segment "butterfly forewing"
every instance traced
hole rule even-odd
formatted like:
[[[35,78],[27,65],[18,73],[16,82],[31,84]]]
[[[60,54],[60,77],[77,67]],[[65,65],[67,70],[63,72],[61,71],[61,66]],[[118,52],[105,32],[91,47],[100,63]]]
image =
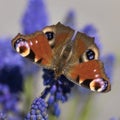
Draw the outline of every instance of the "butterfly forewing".
[[[23,35],[19,34],[12,40],[12,44],[15,50],[22,55],[22,56],[27,58],[31,60],[36,63],[40,64],[42,66],[47,68],[51,68],[52,58],[53,60],[52,50],[45,36],[42,32],[36,32],[36,33],[29,35]]]

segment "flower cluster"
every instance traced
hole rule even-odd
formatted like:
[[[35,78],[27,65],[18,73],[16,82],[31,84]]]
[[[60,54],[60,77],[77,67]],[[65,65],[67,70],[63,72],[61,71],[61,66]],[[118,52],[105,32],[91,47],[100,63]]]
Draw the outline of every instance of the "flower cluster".
[[[41,97],[45,99],[49,93],[49,97],[47,102],[49,106],[49,107],[53,107],[53,111],[52,112],[55,116],[59,116],[60,114],[59,102],[60,100],[63,103],[67,101],[68,100],[68,96],[71,91],[71,88],[75,85],[67,79],[66,78],[66,77],[62,75],[61,77],[56,80],[54,78],[54,72],[50,70],[44,69],[44,73],[43,77],[44,81],[43,81],[45,86],[47,86],[43,93],[42,92],[42,96]]]
[[[26,120],[48,120],[48,116],[47,109],[48,106],[44,100],[44,98],[43,100],[40,96],[39,98],[36,98],[33,102],[31,106],[30,112],[28,113],[25,119]]]
[[[67,14],[67,15],[64,20],[64,24],[67,26],[69,26],[74,29],[75,27],[75,14],[74,10],[70,10]]]
[[[22,110],[18,109],[19,103],[21,101],[20,96],[21,92],[23,92],[24,82],[25,77],[30,75],[36,72],[33,72],[38,70],[38,66],[37,66],[23,58],[12,49],[10,38],[1,38],[0,41],[0,76],[0,105],[1,119],[3,119],[5,113],[6,115],[8,120],[13,119],[17,120],[21,119],[20,115]]]
[[[22,23],[22,27],[23,25],[22,29],[24,30],[22,30],[24,34],[28,34],[33,33],[36,31],[38,31],[42,28],[47,25],[48,21],[48,16],[46,10],[45,4],[44,4],[43,0],[29,0],[28,5],[25,12],[23,16]]]
[[[6,120],[7,119],[6,115],[2,112],[0,112],[0,120]]]
[[[1,105],[0,112],[0,116],[2,120],[3,118],[3,120],[7,117],[9,120],[10,118],[13,119],[16,117],[12,114],[19,115],[20,112],[18,106],[19,101],[19,97],[15,94],[11,94],[11,93],[8,86],[6,85],[0,84],[0,94],[1,92],[0,97],[0,107]],[[9,115],[9,111],[11,114],[12,115]],[[6,113],[7,115],[8,116],[5,115]]]
[[[107,54],[105,57],[104,55],[102,59],[104,64],[106,74],[107,74],[110,79],[111,83],[112,81],[113,77],[112,79],[113,75],[113,70],[115,62],[115,55],[113,54]]]
[[[3,38],[5,39],[0,39],[0,58],[3,58],[1,59],[0,60],[0,83],[5,84],[9,86],[10,90],[12,93],[16,93],[22,91],[23,89],[23,81],[24,77],[34,73],[34,72],[38,70],[38,66],[35,65],[23,58],[12,49],[14,48],[12,48],[10,39],[11,38],[7,39]]]
[[[31,62],[23,58],[12,49],[11,42],[11,38],[1,38],[0,41],[0,81],[0,107],[1,105],[0,110],[1,114],[0,115],[1,119],[5,119],[3,113],[7,114],[7,117],[9,120],[12,119],[19,120],[18,117],[21,113],[22,112],[18,110],[17,107],[19,104],[18,102],[20,101],[19,96],[20,98],[20,92],[23,92],[24,80],[26,76],[32,75],[37,71],[39,70],[39,67]],[[42,7],[44,10],[44,5],[42,1],[40,0],[30,0],[29,3],[29,8],[24,15],[26,17],[23,17],[23,32],[26,34],[33,32],[41,27],[41,24],[39,24],[38,24],[42,17],[45,17],[45,20],[41,21],[41,23],[43,22],[43,25],[46,24],[47,20],[46,12],[44,12],[45,10],[42,13],[41,9]],[[13,117],[11,117],[11,113],[14,113]],[[29,17],[32,19],[27,19],[25,18]],[[39,18],[37,18],[37,17],[38,13],[39,15]],[[8,115],[9,111],[10,113],[10,115]],[[30,13],[33,12],[33,14]],[[40,15],[39,12],[40,12],[41,12]],[[34,29],[33,27],[34,25]],[[29,33],[28,31],[29,29]],[[41,4],[41,7],[40,6]],[[34,24],[35,23],[37,24]]]

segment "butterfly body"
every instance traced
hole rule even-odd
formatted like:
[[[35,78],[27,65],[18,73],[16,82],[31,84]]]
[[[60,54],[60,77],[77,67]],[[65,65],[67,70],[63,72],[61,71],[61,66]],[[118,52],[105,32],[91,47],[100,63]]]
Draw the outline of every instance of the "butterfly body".
[[[66,66],[67,67],[69,66],[67,65],[69,62],[71,58],[72,49],[71,42],[69,43],[64,46],[63,47],[61,51],[58,55],[58,56],[53,59],[53,62],[55,74],[55,78],[57,78],[61,76],[61,75],[65,73]]]
[[[79,32],[78,32],[74,35],[75,31],[71,28],[63,25],[59,22],[58,24],[45,27],[42,30],[30,35],[23,35],[19,34],[12,40],[12,44],[16,51],[22,55],[22,56],[30,59],[34,62],[43,67],[49,69],[54,70],[55,78],[56,80],[62,75],[66,76],[68,79],[75,83],[86,87],[93,91],[102,92],[106,92],[110,91],[110,83],[108,78],[104,70],[104,66],[100,59],[99,58],[100,53],[98,48],[94,41],[94,38],[90,37],[83,33]]]

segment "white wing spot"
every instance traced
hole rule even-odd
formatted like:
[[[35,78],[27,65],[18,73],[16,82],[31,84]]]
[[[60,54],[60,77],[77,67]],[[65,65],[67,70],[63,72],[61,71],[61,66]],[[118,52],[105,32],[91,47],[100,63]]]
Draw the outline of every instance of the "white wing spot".
[[[31,40],[30,43],[31,47],[33,44]]]
[[[99,77],[99,74],[96,74],[95,76],[96,78]]]
[[[36,40],[35,42],[37,45],[38,41],[38,40]]]

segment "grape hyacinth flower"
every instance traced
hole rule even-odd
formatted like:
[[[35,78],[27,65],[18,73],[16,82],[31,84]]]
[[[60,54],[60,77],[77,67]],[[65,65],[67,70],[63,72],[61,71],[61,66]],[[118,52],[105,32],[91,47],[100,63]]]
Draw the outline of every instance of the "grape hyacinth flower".
[[[22,29],[24,30],[22,30],[24,34],[28,34],[33,33],[40,30],[42,28],[46,26],[48,22],[48,16],[46,10],[45,4],[44,4],[43,0],[27,0],[29,1],[25,12],[22,19],[22,27],[23,25]]]
[[[0,62],[0,83],[8,85],[10,89],[10,92],[15,93],[23,91],[23,81],[25,77],[26,76],[34,74],[34,73],[39,70],[38,69],[39,67],[25,59],[15,52],[12,47],[10,41],[11,43],[10,39],[7,39],[3,38],[5,39],[0,39],[0,59],[1,57]]]
[[[10,89],[10,90],[12,93],[16,93],[22,91],[23,87],[23,77],[22,70],[24,63],[23,58],[14,51],[13,50],[11,46],[10,40],[8,39],[0,39],[0,59],[1,57],[0,62],[0,83],[3,84],[8,85]]]
[[[7,120],[7,119],[6,115],[2,112],[0,112],[0,120]]]
[[[23,76],[22,69],[24,65],[24,61],[23,58],[14,51],[13,50],[11,46],[10,39],[1,38],[0,41],[0,74],[0,107],[1,105],[0,109],[1,115],[0,113],[1,120],[3,119],[4,120],[9,119],[9,120],[13,119],[15,120],[19,120],[20,116],[19,116],[21,111],[18,109],[19,99],[20,101],[19,96],[18,98],[20,92],[23,91]],[[15,119],[16,118],[18,119]]]
[[[108,120],[120,120],[120,118],[114,117],[112,117]]]
[[[43,77],[44,81],[43,82],[45,83],[42,83],[46,86],[47,86],[43,93],[42,93],[41,97],[45,99],[48,95],[49,97],[47,101],[48,105],[48,106],[53,108],[53,109],[52,113],[56,116],[58,117],[60,114],[59,102],[60,100],[63,103],[67,101],[68,99],[68,95],[70,94],[71,90],[71,88],[75,85],[70,81],[64,76],[62,76],[64,75],[60,76],[56,81],[54,77],[54,72],[50,70],[44,69],[44,73]]]
[[[14,118],[15,120],[19,120],[19,115],[20,117],[21,112],[18,108],[18,105],[21,100],[20,97],[20,93],[24,91],[23,90],[24,78],[29,75],[32,74],[33,68],[35,66],[28,61],[23,58],[12,49],[10,38],[1,38],[0,41],[0,75],[0,107],[0,111],[5,113],[9,119],[9,120]],[[11,116],[11,114],[9,117],[8,113],[12,113],[15,115]],[[28,68],[29,66],[30,70]],[[27,61],[27,65],[26,63]],[[31,66],[31,69],[30,67]]]
[[[113,54],[107,54],[105,57],[104,55],[102,59],[105,67],[106,74],[109,76],[110,80],[110,82],[112,82],[113,76],[113,69],[115,65],[114,66],[115,62],[115,55]]]
[[[30,34],[40,30],[48,24],[48,17],[46,9],[46,7],[43,0],[28,0],[28,3],[25,11],[22,18],[21,22],[22,28],[22,32],[25,34]],[[39,71],[40,68],[35,64],[31,64],[31,61],[30,63],[27,59],[25,62],[25,63],[27,66],[27,70],[25,68],[25,75],[27,71],[30,76],[30,74],[32,74],[37,73],[35,72]]]
[[[48,116],[47,109],[48,106],[44,100],[44,98],[43,100],[40,96],[39,98],[36,98],[33,102],[31,106],[30,112],[28,113],[25,119],[26,120],[48,120]]]
[[[74,29],[75,29],[75,22],[76,24],[75,17],[75,12],[72,10],[70,10],[67,14],[65,18],[64,19],[64,25],[69,26]]]
[[[43,72],[44,70],[43,79],[44,79],[43,83],[46,87],[42,93],[40,97],[41,98],[36,98],[35,101],[34,101],[33,101],[30,112],[27,115],[26,120],[30,120],[30,118],[33,118],[37,120],[37,118],[36,118],[38,115],[42,117],[43,116],[41,112],[40,112],[37,114],[34,112],[39,108],[37,106],[35,110],[35,104],[38,103],[43,104],[47,104],[49,105],[45,107],[48,107],[44,110],[46,111],[46,109],[49,110],[49,112],[53,114],[57,117],[59,117],[60,113],[61,113],[59,105],[59,101],[61,101],[63,103],[67,101],[70,93],[71,92],[71,88],[75,85],[67,79],[66,80],[65,76],[62,76],[56,80],[54,78],[54,72],[50,70],[44,69]],[[38,109],[42,109],[41,106],[42,108],[41,104],[39,107],[41,107]],[[45,120],[49,119],[47,118],[47,117],[43,119]],[[41,102],[36,102],[36,101],[40,101],[41,99]],[[34,111],[32,114],[31,111],[32,110]],[[40,120],[42,120],[41,118]]]
[[[16,114],[17,115],[21,114],[20,113],[20,112],[18,108],[18,106],[19,100],[17,99],[19,99],[17,95],[15,94],[11,94],[8,86],[6,85],[0,84],[0,94],[1,92],[0,97],[0,107],[1,105],[0,110],[0,114],[1,112],[0,117],[1,119],[0,120],[3,119],[3,120],[7,117],[9,120],[11,119],[9,118],[14,119]],[[9,113],[10,111],[11,115]],[[12,115],[13,113],[14,115]]]
[[[8,119],[15,120],[19,120],[20,111],[17,108],[18,104],[20,95],[20,92],[23,92],[23,87],[24,81],[23,81],[26,76],[31,75],[40,69],[39,68],[39,67],[30,62],[23,58],[12,49],[10,38],[6,39],[1,38],[0,41],[0,81],[0,103],[1,108],[0,108],[3,113],[4,111],[6,115],[7,114]],[[26,12],[23,19],[23,32],[26,34],[36,31],[36,29],[41,29],[40,26],[46,24],[47,20],[45,16],[46,16],[46,13],[42,11],[41,10],[42,7],[44,10],[44,5],[42,1],[38,0],[30,0],[29,5],[30,9],[27,11]],[[8,110],[10,113],[14,113],[13,117],[8,115]],[[45,17],[45,20],[41,19],[41,17]],[[39,20],[42,23],[44,24],[39,24]],[[3,114],[1,114],[1,119],[3,116]],[[30,16],[33,19],[29,19]],[[39,13],[40,11],[42,13],[40,14]],[[38,14],[40,15],[39,18],[38,15]],[[30,13],[33,12],[33,14]],[[38,20],[37,18],[35,17],[38,17]],[[41,8],[40,6],[41,4]],[[28,21],[28,25],[27,23]],[[34,25],[34,29],[33,27]],[[34,24],[35,23],[37,24]]]

